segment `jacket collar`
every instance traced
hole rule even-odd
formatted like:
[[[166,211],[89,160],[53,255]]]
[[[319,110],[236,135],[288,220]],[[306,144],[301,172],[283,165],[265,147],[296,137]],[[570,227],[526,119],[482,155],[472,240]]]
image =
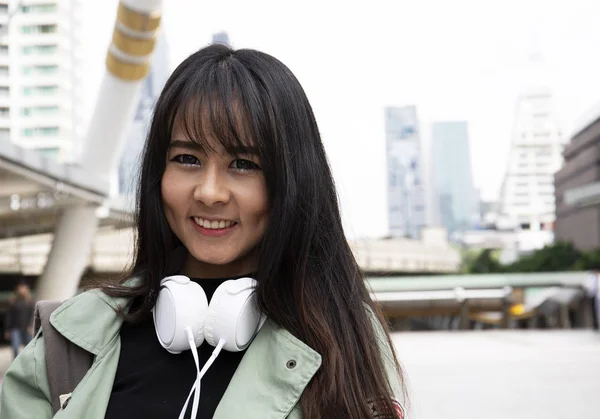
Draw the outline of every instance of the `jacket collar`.
[[[322,364],[321,355],[286,330],[277,326],[274,322],[267,320],[247,350],[232,379],[214,415],[214,419],[228,419],[234,417],[243,417],[247,419],[261,419],[266,417],[285,418],[297,403],[304,389]],[[100,290],[92,290],[81,294],[65,302],[51,315],[50,322],[68,340],[97,356],[115,341],[123,322],[122,318],[116,314],[115,308],[128,306],[129,299],[109,297]]]
[[[82,293],[66,301],[54,311],[50,317],[50,322],[54,328],[66,338],[78,346],[95,355],[99,354],[107,345],[111,343],[119,332],[123,322],[122,318],[116,314],[115,308],[126,308],[129,304],[129,298],[115,298],[108,296],[100,290],[96,289]]]

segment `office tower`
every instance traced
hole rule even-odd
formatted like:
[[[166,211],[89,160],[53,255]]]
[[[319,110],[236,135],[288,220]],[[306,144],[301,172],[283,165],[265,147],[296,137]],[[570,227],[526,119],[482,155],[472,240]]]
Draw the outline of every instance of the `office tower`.
[[[0,1],[0,106],[0,139],[8,139],[25,148],[38,150],[46,156],[62,161],[72,161],[74,157],[75,127],[80,117],[76,110],[76,99],[82,78],[77,73],[78,32],[81,27],[80,12],[81,0],[62,0],[38,2],[13,1]]]
[[[500,203],[501,214],[523,230],[552,230],[555,219],[554,175],[561,166],[564,145],[555,112],[551,90],[544,88],[533,88],[526,91],[518,98],[508,164],[501,190]]]
[[[473,184],[471,160],[467,122],[457,121],[453,122],[435,122],[432,126],[432,145],[433,165],[434,201],[436,217],[439,224],[444,226],[450,234],[456,231],[463,231],[472,227],[477,217],[477,197]]]
[[[424,191],[422,178],[420,132],[415,105],[402,107],[386,107],[385,113],[386,152],[387,158],[387,187],[389,232],[391,236],[418,238],[425,221]]]
[[[227,46],[231,46],[230,39],[228,33],[224,31],[220,32],[218,32],[214,34],[213,34],[211,43],[216,44],[222,44]]]

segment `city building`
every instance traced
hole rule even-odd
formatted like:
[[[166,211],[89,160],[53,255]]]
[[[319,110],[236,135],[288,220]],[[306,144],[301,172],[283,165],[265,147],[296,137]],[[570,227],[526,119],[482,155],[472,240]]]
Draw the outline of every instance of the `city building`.
[[[552,231],[554,227],[555,215],[554,184],[554,175],[561,167],[564,144],[555,111],[551,90],[544,88],[534,88],[527,91],[520,96],[517,103],[513,133],[507,169],[502,186],[500,200],[500,214],[513,226],[522,230],[541,231]]]
[[[81,0],[61,0],[37,2],[0,1],[0,139],[7,139],[24,148],[38,150],[46,156],[65,162],[72,161],[75,157],[74,144],[77,140],[74,129],[80,116],[75,106],[82,79],[76,72],[79,43],[77,34],[80,27],[80,12]]]
[[[555,174],[556,214],[556,223],[555,234],[556,240],[571,242],[580,250],[590,250],[600,248],[600,105],[585,115],[581,124],[574,132],[569,143],[564,149],[564,166]]]
[[[425,198],[421,160],[420,130],[415,106],[406,106],[402,107],[386,107],[385,113],[386,152],[387,158],[387,189],[389,234],[394,237],[405,237],[418,238],[421,230],[425,223]]]
[[[473,185],[473,179],[467,122],[459,121],[452,122],[436,122],[432,124],[432,151],[433,163],[434,211],[436,224],[444,226],[450,235],[457,231],[468,230],[474,226],[478,218],[478,197]]]
[[[227,46],[231,46],[231,44],[229,36],[227,32],[223,31],[215,33],[214,33],[212,37],[212,44],[222,44]]]

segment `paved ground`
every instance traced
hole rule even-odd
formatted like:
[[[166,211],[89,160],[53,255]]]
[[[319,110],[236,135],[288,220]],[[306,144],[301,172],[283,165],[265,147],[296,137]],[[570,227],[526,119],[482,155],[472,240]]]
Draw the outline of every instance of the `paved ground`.
[[[581,331],[481,331],[477,332],[415,332],[394,334],[393,339],[406,372],[412,405],[410,419],[600,419],[600,333]],[[0,378],[12,359],[9,347],[0,347]]]
[[[483,332],[459,332],[445,333],[429,332],[394,334],[393,339],[406,372],[412,400],[412,419],[600,419],[600,334],[586,331],[487,331]]]

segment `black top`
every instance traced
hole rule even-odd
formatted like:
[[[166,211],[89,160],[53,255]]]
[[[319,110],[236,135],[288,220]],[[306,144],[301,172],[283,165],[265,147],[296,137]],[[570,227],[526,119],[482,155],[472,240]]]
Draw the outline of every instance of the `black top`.
[[[121,352],[110,400],[106,412],[105,419],[132,419],[136,418],[153,419],[178,418],[182,408],[194,382],[197,374],[192,352],[188,350],[176,355],[167,352],[158,341],[152,316],[140,324],[125,323],[120,331],[121,343]],[[202,379],[198,419],[208,419],[213,417],[214,412],[243,356],[244,352],[233,353],[223,349]],[[217,287],[227,279],[194,279],[204,290],[209,301]],[[198,348],[200,368],[204,365],[214,350],[212,346],[205,342]],[[188,405],[186,418],[190,418],[193,396]]]

